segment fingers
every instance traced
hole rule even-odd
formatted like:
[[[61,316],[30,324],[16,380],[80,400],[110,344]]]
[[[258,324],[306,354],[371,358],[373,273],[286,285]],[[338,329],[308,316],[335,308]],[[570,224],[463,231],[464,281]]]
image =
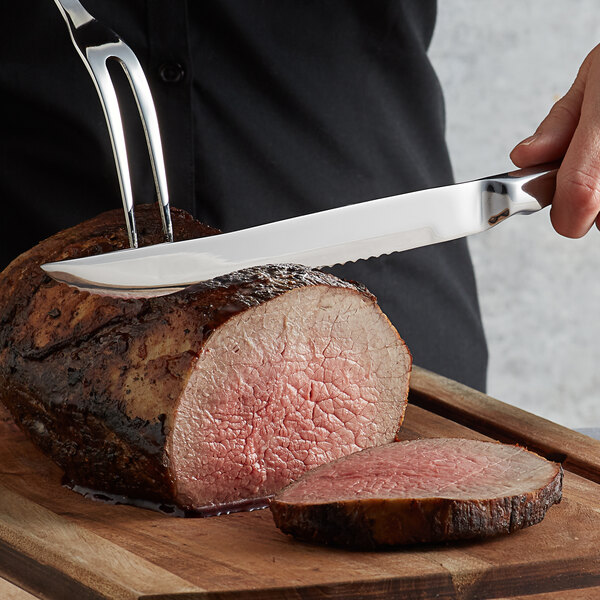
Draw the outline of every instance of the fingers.
[[[555,104],[534,135],[517,145],[510,156],[517,166],[524,167],[564,158],[557,175],[557,184],[550,215],[552,223],[557,232],[565,236],[575,238],[583,236],[595,224],[600,227],[600,45],[590,53],[584,62],[573,85],[567,94]]]
[[[557,174],[557,185],[550,213],[550,217],[555,230],[566,237],[577,238],[584,236],[595,223],[599,222],[600,204],[600,154],[596,151],[600,143],[600,136],[595,136],[595,152],[587,151],[589,140],[578,141],[577,132]]]
[[[557,186],[551,210],[551,218],[554,228],[564,236],[576,238],[585,235],[598,219],[600,211],[600,55],[597,47],[586,60],[587,68],[582,79],[583,87],[579,120],[568,146],[557,176]]]

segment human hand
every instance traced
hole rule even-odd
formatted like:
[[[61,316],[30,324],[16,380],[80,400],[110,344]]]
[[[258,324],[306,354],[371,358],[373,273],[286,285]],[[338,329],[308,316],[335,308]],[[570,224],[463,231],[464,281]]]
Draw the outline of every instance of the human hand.
[[[600,230],[600,44],[592,50],[583,63],[573,84],[565,96],[555,103],[548,115],[541,123],[534,134],[521,142],[512,150],[510,157],[517,167],[526,167],[564,158],[557,174],[557,183],[550,214],[552,223],[557,232],[567,237],[578,238],[586,234],[594,223]]]

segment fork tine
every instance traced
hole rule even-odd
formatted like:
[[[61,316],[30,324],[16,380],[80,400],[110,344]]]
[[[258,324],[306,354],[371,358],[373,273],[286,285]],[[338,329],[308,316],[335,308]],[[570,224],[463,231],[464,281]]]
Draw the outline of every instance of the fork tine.
[[[127,232],[131,248],[138,248],[137,232],[135,224],[133,196],[127,154],[125,138],[116,92],[106,64],[106,56],[104,52],[98,53],[92,48],[86,52],[86,62],[100,98],[110,135],[124,208]]]
[[[145,134],[151,161],[165,238],[169,242],[173,242],[173,232],[169,204],[168,190],[161,139],[157,116],[150,89],[141,65],[135,54],[124,42],[114,56],[121,64],[129,80],[139,111]]]

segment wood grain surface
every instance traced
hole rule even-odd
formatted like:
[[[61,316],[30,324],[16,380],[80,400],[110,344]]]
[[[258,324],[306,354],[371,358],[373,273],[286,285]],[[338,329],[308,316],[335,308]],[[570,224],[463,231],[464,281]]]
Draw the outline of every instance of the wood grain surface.
[[[31,594],[9,582],[4,579],[0,579],[0,597],[3,600],[35,600],[37,597]]]
[[[594,470],[594,456],[600,457],[600,443],[524,412],[515,413],[488,397],[418,369],[413,380],[416,403],[430,403],[427,408],[410,403],[400,438],[448,436],[486,439],[486,436],[544,448],[544,453],[565,457],[564,499],[559,505],[552,507],[543,522],[525,530],[487,540],[403,548],[381,552],[356,552],[301,543],[281,533],[274,525],[269,510],[202,519],[179,519],[131,506],[115,506],[89,500],[61,486],[61,470],[39,453],[11,422],[0,422],[0,575],[37,596],[52,599],[246,599],[369,599],[382,598],[429,599],[540,598],[572,600],[600,586],[600,484],[600,470]],[[467,403],[478,416],[473,426],[466,415]],[[527,423],[525,439],[516,436],[524,428],[518,421],[522,418]],[[462,423],[451,420],[457,412]],[[492,426],[497,418],[497,436]]]
[[[563,590],[556,592],[552,592],[521,596],[506,597],[497,599],[498,600],[596,600],[600,599],[600,587],[592,587],[594,588],[589,588],[570,590]]]

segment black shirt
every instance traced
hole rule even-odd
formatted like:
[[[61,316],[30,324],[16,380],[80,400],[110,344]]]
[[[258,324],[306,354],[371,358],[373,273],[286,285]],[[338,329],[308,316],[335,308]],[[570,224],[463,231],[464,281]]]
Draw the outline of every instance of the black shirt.
[[[437,12],[434,1],[294,0],[82,0],[91,14],[117,31],[138,55],[150,82],[161,126],[171,202],[210,224],[227,231],[310,212],[452,182],[452,174],[444,139],[444,109],[441,89],[426,54]],[[5,31],[0,43],[1,144],[0,187],[3,209],[0,267],[47,235],[121,204],[107,127],[92,82],[71,43],[64,22],[52,1],[18,2],[4,8]],[[334,273],[366,283],[408,344],[417,363],[483,390],[487,357],[471,263],[464,239],[336,268]],[[137,111],[119,67],[114,67],[127,129],[134,193],[137,202],[154,200],[154,186]]]

